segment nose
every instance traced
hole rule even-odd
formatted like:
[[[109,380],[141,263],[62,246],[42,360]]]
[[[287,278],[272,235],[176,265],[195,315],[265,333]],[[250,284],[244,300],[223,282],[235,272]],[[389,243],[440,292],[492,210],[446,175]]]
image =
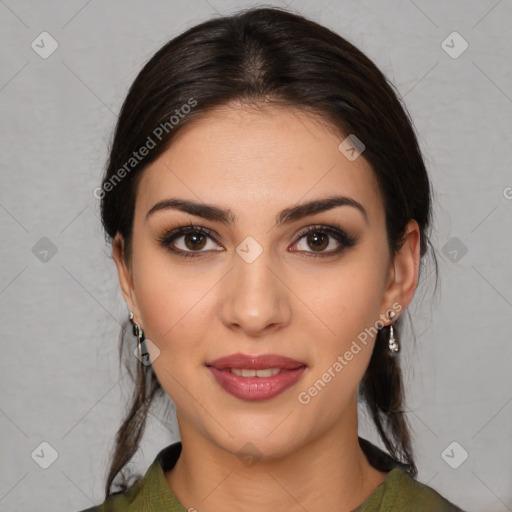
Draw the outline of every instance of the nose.
[[[269,252],[264,250],[254,261],[248,262],[237,254],[234,255],[233,268],[226,277],[222,295],[221,317],[223,322],[229,329],[238,331],[252,337],[257,337],[280,329],[289,324],[291,317],[290,292],[285,283],[285,279],[280,276],[276,261],[273,261]]]

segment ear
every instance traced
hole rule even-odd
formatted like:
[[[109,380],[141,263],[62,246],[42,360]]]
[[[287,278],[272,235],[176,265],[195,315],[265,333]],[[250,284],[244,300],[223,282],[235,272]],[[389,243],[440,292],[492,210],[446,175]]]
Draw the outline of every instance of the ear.
[[[420,230],[418,224],[415,220],[410,220],[406,227],[403,245],[396,254],[391,265],[389,279],[384,294],[382,304],[383,314],[387,316],[387,312],[394,308],[397,314],[406,308],[413,299],[418,282],[419,267],[420,259]]]
[[[125,248],[124,244],[124,240],[121,234],[118,231],[112,243],[112,255],[116,265],[117,269],[120,287],[126,304],[130,311],[132,311],[136,319],[140,317],[133,286],[133,278],[130,267],[126,263],[124,257]]]

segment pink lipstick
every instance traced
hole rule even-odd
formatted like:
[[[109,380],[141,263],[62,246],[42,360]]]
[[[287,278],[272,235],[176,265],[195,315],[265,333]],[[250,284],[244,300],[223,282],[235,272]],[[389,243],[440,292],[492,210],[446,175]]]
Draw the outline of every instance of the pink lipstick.
[[[207,368],[211,371],[216,381],[223,389],[239,399],[252,401],[259,400],[265,400],[273,398],[291,387],[300,379],[307,369],[306,363],[275,354],[265,354],[257,356],[252,356],[238,353],[206,363]]]

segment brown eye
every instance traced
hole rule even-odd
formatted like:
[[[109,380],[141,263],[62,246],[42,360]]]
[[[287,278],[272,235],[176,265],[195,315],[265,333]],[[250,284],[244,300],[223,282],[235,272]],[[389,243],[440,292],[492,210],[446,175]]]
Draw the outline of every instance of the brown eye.
[[[184,236],[185,245],[188,249],[193,250],[199,250],[203,248],[206,244],[206,239],[204,235],[198,234],[188,234]],[[190,241],[190,243],[187,242]]]
[[[314,257],[319,256],[330,256],[341,253],[346,249],[354,246],[356,242],[356,238],[347,234],[344,230],[339,227],[319,225],[307,228],[298,236],[298,240],[294,245],[293,252],[305,253],[305,255]]]
[[[180,226],[176,229],[162,235],[158,239],[161,245],[170,252],[177,255],[185,257],[196,257],[203,256],[208,252],[222,250],[216,243],[211,231],[199,226]],[[210,243],[210,248],[206,246]]]
[[[328,246],[329,241],[329,237],[327,235],[320,232],[312,232],[307,237],[307,242],[310,246],[310,247],[320,251],[324,249]]]

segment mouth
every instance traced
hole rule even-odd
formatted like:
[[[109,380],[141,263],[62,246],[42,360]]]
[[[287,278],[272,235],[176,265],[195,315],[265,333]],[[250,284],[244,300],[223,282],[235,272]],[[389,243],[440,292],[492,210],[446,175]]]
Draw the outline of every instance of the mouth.
[[[220,370],[232,369],[241,371],[266,370],[291,370],[308,365],[304,362],[300,361],[284,356],[275,354],[249,355],[238,353],[222,357],[206,363],[206,366],[216,368]],[[250,377],[255,375],[246,375]]]
[[[228,371],[240,377],[245,377],[243,378],[251,377],[255,377],[264,378],[273,376],[278,374],[285,370],[278,368],[253,369],[228,368],[223,371]]]
[[[297,383],[307,369],[307,364],[297,360],[274,354],[267,354],[256,356],[252,356],[239,353],[214,360],[205,364],[221,388],[239,399],[252,401],[257,400],[268,400],[282,393]]]

